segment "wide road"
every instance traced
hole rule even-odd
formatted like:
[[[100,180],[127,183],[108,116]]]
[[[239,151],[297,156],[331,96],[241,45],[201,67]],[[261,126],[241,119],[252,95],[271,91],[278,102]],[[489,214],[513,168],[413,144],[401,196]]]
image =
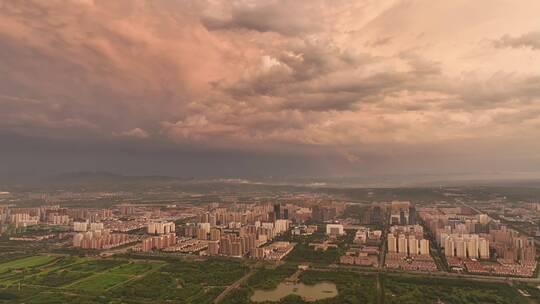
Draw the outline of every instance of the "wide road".
[[[255,269],[251,269],[248,273],[231,285],[229,286],[219,295],[216,298],[213,303],[216,304],[222,301],[223,299],[228,293],[237,288],[251,276],[255,271]]]

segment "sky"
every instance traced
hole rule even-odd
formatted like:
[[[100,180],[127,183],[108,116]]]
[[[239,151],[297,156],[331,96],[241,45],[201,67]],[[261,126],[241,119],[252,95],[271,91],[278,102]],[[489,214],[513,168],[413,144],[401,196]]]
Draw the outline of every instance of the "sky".
[[[213,0],[74,0],[22,1],[0,0],[0,179],[45,175],[63,172],[93,170],[136,175],[158,175],[224,177],[301,177],[457,175],[534,175],[540,172],[540,4],[538,0],[455,0],[451,1],[411,0],[304,1],[256,0],[221,1]]]

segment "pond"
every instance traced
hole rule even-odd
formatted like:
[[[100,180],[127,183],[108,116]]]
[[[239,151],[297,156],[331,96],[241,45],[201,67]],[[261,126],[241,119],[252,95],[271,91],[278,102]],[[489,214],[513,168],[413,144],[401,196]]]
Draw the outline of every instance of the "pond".
[[[335,284],[326,282],[322,282],[314,285],[306,285],[302,283],[280,283],[274,290],[256,290],[250,300],[254,302],[262,302],[267,301],[276,302],[290,294],[294,294],[300,296],[306,301],[314,301],[327,298],[331,298],[337,296],[338,292]]]

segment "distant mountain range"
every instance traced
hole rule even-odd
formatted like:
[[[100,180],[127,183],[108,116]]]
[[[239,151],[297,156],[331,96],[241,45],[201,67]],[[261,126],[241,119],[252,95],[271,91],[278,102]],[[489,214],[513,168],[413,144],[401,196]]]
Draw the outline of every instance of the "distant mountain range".
[[[153,181],[157,182],[178,181],[186,181],[193,180],[193,178],[189,178],[165,176],[134,176],[118,174],[104,171],[81,171],[79,172],[74,172],[58,174],[47,178],[46,181],[55,182],[82,183],[91,183],[114,182],[128,182]]]
[[[262,178],[254,179],[232,178],[206,178],[180,177],[153,175],[126,175],[103,171],[80,171],[58,174],[47,178],[42,182],[63,183],[85,183],[89,184],[112,183],[138,183],[142,182],[151,183],[169,182],[180,183],[199,183],[253,185],[270,186],[290,186],[316,188],[368,188],[391,187],[427,187],[450,186],[476,186],[480,185],[495,186],[502,185],[517,186],[540,187],[540,178],[532,176],[506,175],[498,174],[478,176],[418,176],[414,177],[398,176],[357,177],[311,178]]]

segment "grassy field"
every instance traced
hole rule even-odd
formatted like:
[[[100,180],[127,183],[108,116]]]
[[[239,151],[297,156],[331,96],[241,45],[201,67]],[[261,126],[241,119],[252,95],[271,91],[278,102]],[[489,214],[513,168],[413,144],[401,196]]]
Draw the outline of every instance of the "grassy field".
[[[0,303],[33,303],[37,304],[52,303],[156,303],[170,302],[192,304],[209,303],[227,287],[245,274],[248,269],[242,262],[222,259],[199,261],[188,261],[181,259],[155,260],[151,261],[138,259],[132,260],[127,258],[117,259],[82,258],[76,257],[61,257],[45,260],[41,257],[33,257],[6,262],[6,272],[0,276]],[[10,269],[18,269],[24,266],[30,270],[22,272],[14,272]]]
[[[108,260],[102,259],[96,259],[94,260],[88,260],[82,263],[76,263],[70,266],[66,269],[70,271],[85,272],[91,273],[100,272],[119,266],[123,264],[127,264],[128,262],[127,260],[123,260],[109,259]]]
[[[216,259],[196,262],[176,259],[177,260],[167,260],[163,266],[156,271],[152,271],[147,275],[140,279],[112,290],[113,295],[126,302],[132,300],[151,303],[151,302],[196,303],[211,303],[214,298],[225,288],[243,276],[248,270],[246,266],[240,261]]]
[[[377,296],[376,279],[375,275],[367,276],[345,271],[341,272],[329,271],[313,271],[309,270],[302,273],[299,278],[301,282],[307,285],[314,285],[323,282],[330,282],[336,284],[339,293],[336,297],[317,301],[314,303],[377,303]],[[266,268],[261,269],[248,279],[246,283],[232,292],[224,299],[223,304],[234,304],[253,303],[249,300],[256,289],[271,290],[290,276],[296,271],[296,267],[291,267],[291,265],[282,265],[274,270]],[[283,297],[279,303],[305,303],[299,296],[283,294]]]
[[[0,274],[7,272],[14,269],[26,269],[43,265],[47,264],[57,259],[56,257],[48,256],[35,256],[18,259],[6,262],[0,264]]]
[[[385,301],[386,304],[408,304],[437,303],[437,302],[462,304],[469,303],[512,304],[526,304],[529,302],[518,293],[516,289],[506,284],[462,280],[458,279],[448,279],[421,277],[393,276],[388,275],[383,278]]]
[[[109,272],[109,273],[113,274],[134,275],[139,275],[149,271],[152,270],[156,269],[164,265],[164,263],[160,262],[130,262],[130,263],[119,266]]]
[[[78,289],[86,291],[100,292],[101,291],[106,290],[118,284],[126,281],[130,279],[131,277],[127,275],[122,275],[106,273],[99,274],[93,275],[86,279],[79,281],[75,284],[69,286],[72,288]]]
[[[54,287],[60,287],[93,275],[91,273],[77,272],[72,272],[64,270],[58,270],[56,271],[52,271],[40,273],[36,275],[25,278],[21,282],[25,284],[32,285]]]
[[[133,257],[113,258],[46,257],[37,256],[13,260],[0,264],[7,271],[0,275],[0,304],[31,303],[35,304],[56,303],[125,303],[137,304],[156,303],[210,304],[223,290],[246,274],[249,270],[244,261],[226,259],[188,260],[180,258],[165,258],[157,260],[145,260]],[[308,285],[324,282],[333,282],[338,290],[338,296],[330,299],[321,300],[316,303],[384,303],[389,304],[436,303],[440,301],[447,304],[484,303],[497,304],[528,304],[527,300],[518,293],[516,288],[527,290],[534,298],[539,297],[534,286],[524,285],[515,286],[499,283],[485,283],[472,281],[419,276],[371,274],[362,274],[344,271],[316,270],[307,270],[300,275],[299,280]],[[293,263],[286,263],[279,266],[268,264],[257,264],[258,269],[237,289],[228,294],[221,304],[239,304],[250,303],[249,299],[256,289],[272,289],[295,272],[298,267]],[[285,296],[280,303],[304,303],[301,298],[294,296]],[[25,269],[22,271],[10,271],[10,269]]]
[[[366,304],[370,303],[375,304],[383,303],[388,304],[431,304],[435,303],[458,304],[480,303],[485,304],[526,304],[531,303],[524,297],[520,295],[515,287],[502,283],[491,283],[457,279],[399,275],[365,274],[343,271],[323,271],[307,270],[302,273],[299,278],[301,282],[307,285],[313,285],[323,282],[330,282],[335,284],[338,290],[338,296],[314,302],[320,304],[362,303]],[[266,290],[273,289],[293,272],[289,265],[283,265],[274,270],[266,268],[262,268],[251,277],[239,288],[229,293],[221,304],[241,304],[252,303],[250,299],[255,290],[262,289]],[[306,303],[297,295],[284,295],[279,304],[300,303]],[[535,286],[521,285],[517,287],[532,294],[531,300],[540,295]]]

